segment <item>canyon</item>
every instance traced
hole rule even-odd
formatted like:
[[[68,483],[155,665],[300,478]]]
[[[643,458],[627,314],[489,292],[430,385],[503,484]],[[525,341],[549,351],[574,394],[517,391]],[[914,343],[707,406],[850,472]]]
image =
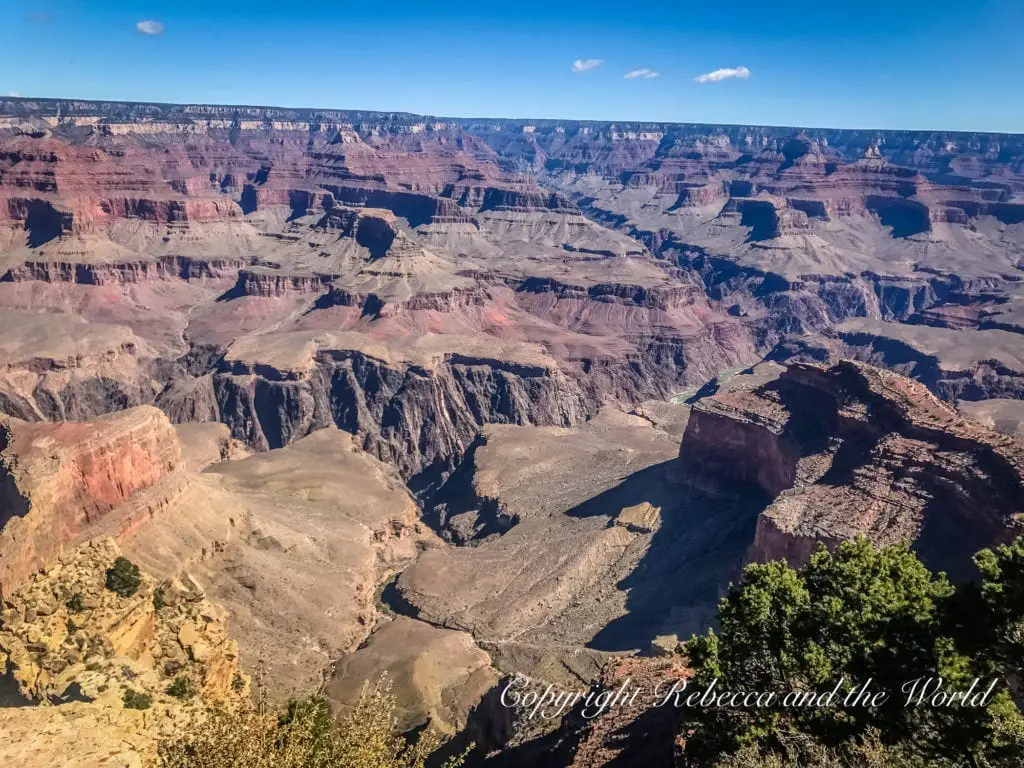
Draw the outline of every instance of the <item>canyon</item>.
[[[576,689],[632,672],[714,623],[716,602],[748,561],[804,561],[814,548],[864,534],[879,544],[904,543],[954,579],[971,579],[971,553],[1019,534],[1024,505],[1024,139],[1022,135],[666,124],[464,119],[354,111],[0,98],[0,597],[6,605],[40,574],[90,541],[109,541],[156,580],[188,582],[225,612],[241,669],[264,671],[254,685],[277,700],[321,687],[342,708],[353,703],[363,682],[386,672],[394,681],[402,730],[433,727],[477,748],[474,762],[598,765],[611,759],[592,733],[565,753],[541,754],[548,734],[525,733],[495,694],[514,675]]]

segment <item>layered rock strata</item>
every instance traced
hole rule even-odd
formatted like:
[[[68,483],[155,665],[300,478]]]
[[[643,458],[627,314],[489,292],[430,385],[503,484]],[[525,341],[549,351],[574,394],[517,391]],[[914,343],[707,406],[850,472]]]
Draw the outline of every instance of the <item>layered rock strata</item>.
[[[680,476],[709,488],[760,494],[766,502],[749,555],[755,561],[782,558],[801,563],[820,541],[829,545],[862,534],[881,544],[912,543],[929,565],[959,577],[969,569],[971,554],[981,548],[1008,539],[1019,532],[1024,494],[1024,444],[964,419],[918,383],[880,369],[849,361],[827,368],[803,364],[791,366],[775,380],[749,389],[739,389],[700,400],[693,408],[680,454]]]
[[[28,423],[8,418],[0,427],[2,454],[3,512],[0,516],[0,595],[6,595],[35,571],[56,560],[65,545],[90,538],[99,530],[104,518],[142,490],[150,488],[173,473],[181,463],[180,450],[173,428],[161,412],[149,406],[115,413],[93,423]]]

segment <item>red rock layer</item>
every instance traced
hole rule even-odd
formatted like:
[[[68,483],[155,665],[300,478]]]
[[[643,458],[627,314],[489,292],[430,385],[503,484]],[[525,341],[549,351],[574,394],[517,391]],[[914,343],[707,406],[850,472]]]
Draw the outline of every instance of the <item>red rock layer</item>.
[[[3,503],[0,519],[0,594],[6,594],[25,580],[29,574],[53,560],[67,543],[88,537],[89,528],[98,525],[106,514],[140,490],[151,486],[179,467],[181,451],[173,427],[161,411],[151,407],[139,407],[109,415],[91,423],[27,423],[9,419],[0,426],[0,481]]]

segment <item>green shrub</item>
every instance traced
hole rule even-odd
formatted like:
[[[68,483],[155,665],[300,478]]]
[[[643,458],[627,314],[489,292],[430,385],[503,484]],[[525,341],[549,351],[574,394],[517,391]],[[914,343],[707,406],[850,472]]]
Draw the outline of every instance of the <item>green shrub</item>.
[[[84,607],[82,597],[79,593],[74,593],[66,604],[68,610],[73,613],[78,613],[84,610]]]
[[[158,611],[165,607],[166,603],[164,598],[163,589],[157,589],[153,595],[153,605],[155,610]]]
[[[184,676],[178,676],[167,689],[167,694],[182,700],[186,700],[190,699],[195,695],[195,691],[189,679]]]
[[[150,708],[152,703],[152,698],[149,694],[137,691],[130,688],[125,688],[123,692],[123,702],[125,709],[146,710]]]
[[[124,557],[118,557],[113,564],[106,572],[106,588],[123,597],[131,597],[137,592],[141,584],[141,575],[139,567]]]
[[[780,562],[747,566],[740,584],[731,586],[718,611],[719,631],[692,638],[685,648],[695,672],[689,691],[705,689],[713,680],[719,691],[776,692],[776,703],[769,707],[685,707],[681,710],[686,741],[684,763],[706,766],[723,754],[773,755],[783,761],[777,765],[815,764],[794,751],[793,743],[819,745],[823,754],[858,765],[844,752],[873,732],[886,745],[898,747],[902,766],[919,759],[932,766],[967,758],[971,765],[1018,767],[1024,763],[1024,719],[1003,684],[986,707],[906,706],[901,686],[915,678],[943,678],[947,690],[966,690],[976,677],[988,681],[1006,675],[1012,668],[999,660],[1020,659],[1013,629],[1024,614],[1024,546],[978,556],[985,580],[982,586],[956,589],[941,575],[935,578],[907,547],[875,548],[864,538],[841,544],[832,555],[822,547],[800,571]],[[780,701],[793,690],[827,692],[838,687],[839,695],[828,706],[784,707]],[[876,706],[844,705],[844,694],[869,681],[871,690],[888,692],[888,699]]]
[[[1019,538],[1013,543],[1001,546],[994,550],[982,550],[975,558],[975,562],[983,577],[980,588],[965,599],[965,603],[976,605],[978,609],[976,613],[970,614],[967,629],[978,646],[989,650],[1003,667],[1024,669],[1024,538]],[[979,599],[976,604],[974,599],[976,595]]]

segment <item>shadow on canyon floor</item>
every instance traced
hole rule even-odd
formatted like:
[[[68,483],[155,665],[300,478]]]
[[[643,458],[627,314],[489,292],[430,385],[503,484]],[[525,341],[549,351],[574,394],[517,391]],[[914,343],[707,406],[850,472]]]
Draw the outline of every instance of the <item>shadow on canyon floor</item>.
[[[661,522],[640,558],[617,586],[628,593],[626,604],[627,613],[609,623],[595,635],[588,645],[592,649],[611,652],[646,650],[657,636],[676,634],[683,640],[712,626],[718,600],[724,593],[730,581],[738,576],[748,549],[753,540],[757,516],[768,503],[767,495],[755,490],[737,489],[727,495],[714,494],[686,485],[677,485],[669,481],[669,473],[675,463],[674,459],[634,474],[619,485],[587,501],[566,514],[576,517],[588,517],[646,502],[661,509]]]

